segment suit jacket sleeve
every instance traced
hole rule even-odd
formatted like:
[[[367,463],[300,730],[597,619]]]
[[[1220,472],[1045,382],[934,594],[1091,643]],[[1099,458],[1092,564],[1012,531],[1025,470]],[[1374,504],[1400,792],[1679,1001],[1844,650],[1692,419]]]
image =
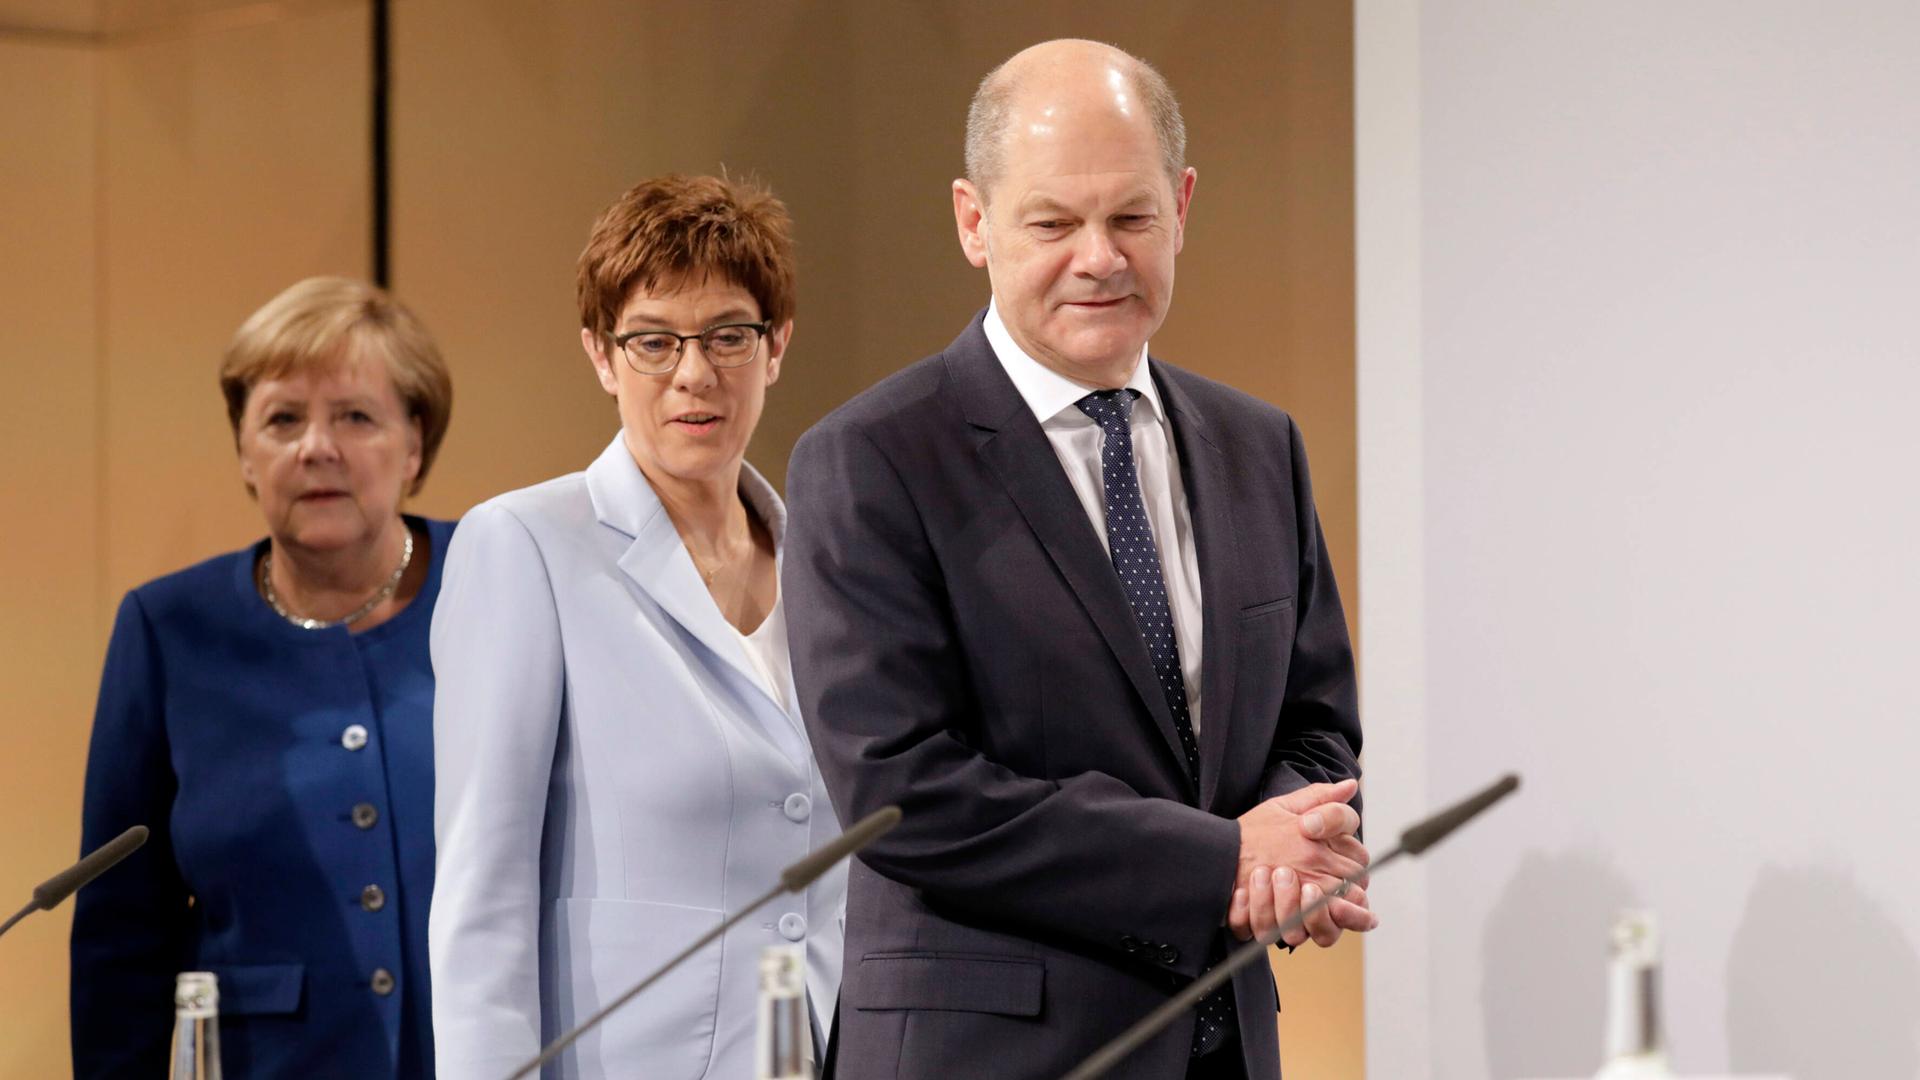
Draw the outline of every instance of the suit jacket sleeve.
[[[850,822],[890,802],[902,806],[904,822],[859,856],[873,869],[942,903],[1117,952],[1124,936],[1146,934],[1179,948],[1171,969],[1197,975],[1230,899],[1239,849],[1239,824],[1173,800],[1144,797],[1114,777],[1093,771],[1057,780],[1020,776],[967,745],[969,712],[976,707],[948,607],[943,574],[903,478],[863,430],[831,421],[809,432],[794,449],[789,476],[790,519],[784,568],[795,679],[815,751],[836,806]]]
[[[189,966],[192,929],[188,890],[177,869],[169,825],[176,784],[165,727],[164,684],[153,630],[136,593],[129,593],[118,610],[101,682],[85,779],[81,851],[89,851],[138,823],[150,828],[147,844],[77,894],[71,936],[70,1030],[76,1078],[161,1074],[166,1067],[173,1018],[172,995],[176,973]]]
[[[1295,609],[1297,622],[1281,715],[1262,783],[1262,798],[1281,795],[1314,782],[1332,782],[1360,775],[1357,757],[1362,747],[1354,664],[1348,631],[1324,537],[1313,500],[1304,444],[1297,426],[1287,418],[1300,557]],[[1361,808],[1358,795],[1352,805]]]
[[[533,1057],[540,1049],[541,846],[547,798],[563,703],[563,662],[558,619],[542,553],[523,523],[506,508],[486,504],[471,512],[453,536],[431,630],[431,653],[436,676],[434,719],[436,878],[429,918],[429,945],[438,1074],[443,1078],[498,1077]]]

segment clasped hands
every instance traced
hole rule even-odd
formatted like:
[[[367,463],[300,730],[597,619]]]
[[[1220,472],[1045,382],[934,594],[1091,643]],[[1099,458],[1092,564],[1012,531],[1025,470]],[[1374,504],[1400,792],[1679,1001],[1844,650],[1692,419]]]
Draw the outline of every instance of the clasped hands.
[[[1236,883],[1228,915],[1228,927],[1240,941],[1266,933],[1336,888],[1340,880],[1366,868],[1370,857],[1357,836],[1360,815],[1347,803],[1357,791],[1357,780],[1314,784],[1265,801],[1239,817],[1241,841]],[[1322,947],[1332,946],[1346,929],[1362,933],[1375,927],[1379,920],[1369,909],[1363,877],[1343,895],[1306,919],[1303,926],[1289,931],[1279,939],[1291,947],[1310,940]]]

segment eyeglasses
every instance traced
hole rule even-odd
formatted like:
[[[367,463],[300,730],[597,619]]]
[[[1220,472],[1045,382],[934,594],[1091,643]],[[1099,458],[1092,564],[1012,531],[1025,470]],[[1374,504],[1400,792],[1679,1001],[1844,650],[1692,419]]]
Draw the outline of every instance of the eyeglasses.
[[[629,365],[638,373],[656,375],[671,372],[677,367],[686,344],[697,340],[708,363],[717,368],[732,368],[746,365],[755,359],[761,339],[770,331],[770,322],[725,324],[710,327],[696,334],[681,334],[660,330],[633,331],[613,336],[613,343],[623,352]]]

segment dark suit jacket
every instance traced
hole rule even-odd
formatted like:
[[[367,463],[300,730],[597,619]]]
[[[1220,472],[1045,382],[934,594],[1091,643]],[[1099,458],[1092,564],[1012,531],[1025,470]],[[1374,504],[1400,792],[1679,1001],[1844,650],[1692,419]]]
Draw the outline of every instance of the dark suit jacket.
[[[795,679],[820,765],[843,821],[897,802],[905,821],[864,853],[850,874],[837,1067],[839,1077],[1056,1077],[1203,971],[1228,909],[1238,858],[1237,816],[1268,797],[1314,782],[1356,776],[1360,738],[1350,644],[1310,493],[1299,431],[1283,411],[1154,359],[1151,370],[1169,413],[1195,527],[1203,600],[1201,775],[1197,792],[1186,776],[1173,723],[1118,577],[1040,426],[993,354],[977,318],[948,348],[867,390],[805,434],[792,453],[784,579]],[[1250,1076],[1278,1075],[1272,979],[1255,965],[1234,979]],[[1193,1023],[1186,1018],[1135,1053],[1114,1076],[1182,1077]]]

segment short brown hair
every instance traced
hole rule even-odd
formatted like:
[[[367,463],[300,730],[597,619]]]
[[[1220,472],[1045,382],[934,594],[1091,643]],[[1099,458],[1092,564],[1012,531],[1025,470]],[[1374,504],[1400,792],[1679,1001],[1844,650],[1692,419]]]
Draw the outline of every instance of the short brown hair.
[[[422,436],[420,469],[408,494],[415,494],[421,489],[449,425],[452,400],[451,377],[438,349],[425,328],[411,312],[383,290],[368,283],[341,277],[312,277],[294,284],[247,317],[228,346],[218,375],[236,442],[250,391],[262,380],[279,378],[291,373],[330,369],[364,350],[382,359],[410,416],[419,422]]]
[[[577,294],[582,326],[598,335],[612,334],[624,304],[635,289],[648,289],[680,279],[699,281],[717,278],[740,286],[757,300],[762,317],[777,327],[792,319],[795,305],[795,270],[791,220],[783,203],[762,185],[719,177],[672,174],[644,181],[626,192],[598,217],[578,261]]]

